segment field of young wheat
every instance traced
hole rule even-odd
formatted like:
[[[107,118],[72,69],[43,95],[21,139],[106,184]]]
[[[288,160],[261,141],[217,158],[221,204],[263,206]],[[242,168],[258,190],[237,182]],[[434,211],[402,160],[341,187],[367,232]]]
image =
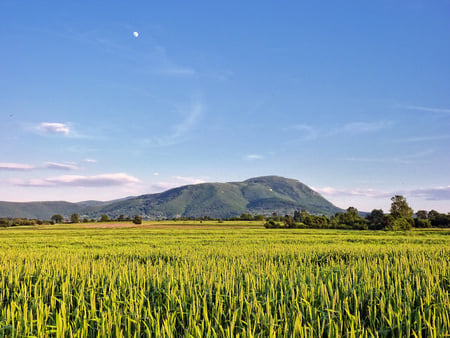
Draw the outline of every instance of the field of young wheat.
[[[450,331],[450,231],[416,231],[397,233],[362,231],[241,229],[231,228],[190,229],[186,228],[118,228],[104,229],[71,227],[55,229],[49,226],[38,229],[6,229],[0,231],[0,336],[13,337],[33,336],[78,337],[139,337],[143,336],[164,337],[235,337],[303,336],[310,337],[373,336],[398,337],[403,336],[446,337]]]

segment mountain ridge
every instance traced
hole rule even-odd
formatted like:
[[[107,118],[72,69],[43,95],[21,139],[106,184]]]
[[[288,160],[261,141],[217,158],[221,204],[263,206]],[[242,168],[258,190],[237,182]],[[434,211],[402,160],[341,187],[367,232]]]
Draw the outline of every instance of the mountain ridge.
[[[296,210],[304,209],[313,214],[319,214],[332,215],[343,210],[335,206],[309,187],[297,180],[278,176],[263,176],[251,178],[241,182],[213,183],[204,183],[183,186],[167,190],[161,193],[149,194],[103,202],[90,200],[74,203],[61,201],[23,202],[0,202],[0,217],[14,217],[48,219],[54,214],[60,214],[68,218],[72,213],[78,213],[80,217],[97,218],[104,214],[116,219],[119,215],[131,216],[140,215],[148,219],[165,219],[179,217],[199,217],[208,216],[214,218],[225,218],[237,216],[245,213],[269,215],[275,212],[280,215],[291,214]]]

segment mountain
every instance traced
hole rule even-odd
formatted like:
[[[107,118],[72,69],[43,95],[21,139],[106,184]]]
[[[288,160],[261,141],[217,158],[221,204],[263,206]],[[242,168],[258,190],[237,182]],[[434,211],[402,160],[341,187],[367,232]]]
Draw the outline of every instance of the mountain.
[[[107,202],[87,201],[78,203],[58,202],[44,202],[22,203],[0,202],[0,217],[14,217],[43,218],[48,219],[54,214],[58,213],[68,217],[72,213],[77,213],[82,217],[99,217],[104,214],[116,219],[121,214],[132,217],[137,214],[149,219],[164,219],[178,217],[198,217],[209,216],[215,218],[226,218],[240,215],[245,213],[271,215],[274,211],[280,215],[291,214],[296,210],[304,209],[313,214],[319,214],[332,215],[343,210],[338,208],[304,184],[297,180],[274,176],[266,176],[248,179],[242,182],[218,183],[207,183],[183,186],[156,194],[150,194]]]
[[[66,215],[70,215],[74,213],[80,213],[85,208],[75,203],[60,201],[47,201],[45,202],[27,202],[23,203],[19,202],[0,202],[0,218],[4,217],[19,218],[50,219],[52,215],[57,214]]]

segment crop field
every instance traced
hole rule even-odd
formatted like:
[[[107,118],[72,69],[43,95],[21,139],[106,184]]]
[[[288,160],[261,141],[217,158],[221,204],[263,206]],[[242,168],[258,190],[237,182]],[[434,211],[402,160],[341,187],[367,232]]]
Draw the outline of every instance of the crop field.
[[[268,337],[272,336],[325,337],[404,337],[449,337],[450,327],[450,230],[395,232],[316,230],[272,230],[261,227],[230,226],[217,224],[145,223],[140,226],[110,227],[100,225],[51,226],[15,229],[9,228],[0,231],[0,336],[13,337],[139,337],[143,336],[164,337]]]

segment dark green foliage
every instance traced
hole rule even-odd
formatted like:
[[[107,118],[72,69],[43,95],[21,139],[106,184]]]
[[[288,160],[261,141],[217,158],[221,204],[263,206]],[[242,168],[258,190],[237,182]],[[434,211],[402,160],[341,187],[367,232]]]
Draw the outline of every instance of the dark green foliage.
[[[270,219],[264,224],[265,228],[279,228],[283,226],[278,222],[277,222],[272,219]]]
[[[413,225],[417,228],[431,228],[432,226],[431,221],[427,219],[416,218],[414,221],[415,221],[415,225]]]
[[[63,216],[59,214],[56,214],[51,217],[51,221],[54,223],[62,223],[64,218],[63,217]]]
[[[136,224],[142,224],[142,217],[138,215],[135,215],[134,220],[133,218],[133,223]]]
[[[414,213],[407,203],[406,199],[402,196],[401,195],[397,195],[391,198],[392,203],[391,204],[390,214],[395,218],[412,218],[412,217]]]
[[[385,230],[396,231],[406,230],[410,230],[412,226],[410,222],[405,218],[401,217],[399,218],[394,218],[392,222],[388,222],[390,223],[385,227]]]
[[[374,209],[366,218],[368,222],[368,228],[372,230],[379,230],[384,229],[387,223],[386,224],[386,219],[382,209]]]
[[[332,227],[335,228],[341,228],[356,229],[360,230],[368,228],[367,221],[366,219],[360,217],[357,209],[353,207],[349,207],[345,213],[338,213],[331,219]]]
[[[79,217],[80,216],[76,213],[75,213],[71,215],[71,223],[78,223],[80,222]]]
[[[253,219],[256,221],[264,221],[264,216],[262,215],[255,215]]]
[[[109,215],[103,214],[100,219],[100,222],[109,222],[110,220],[108,216]]]
[[[43,224],[43,221],[32,219],[12,218],[0,218],[0,227],[4,227],[23,226],[34,225],[39,224],[39,225]]]
[[[446,228],[450,228],[450,213],[446,214],[440,213],[434,210],[431,210],[428,214],[428,219],[433,227]]]

